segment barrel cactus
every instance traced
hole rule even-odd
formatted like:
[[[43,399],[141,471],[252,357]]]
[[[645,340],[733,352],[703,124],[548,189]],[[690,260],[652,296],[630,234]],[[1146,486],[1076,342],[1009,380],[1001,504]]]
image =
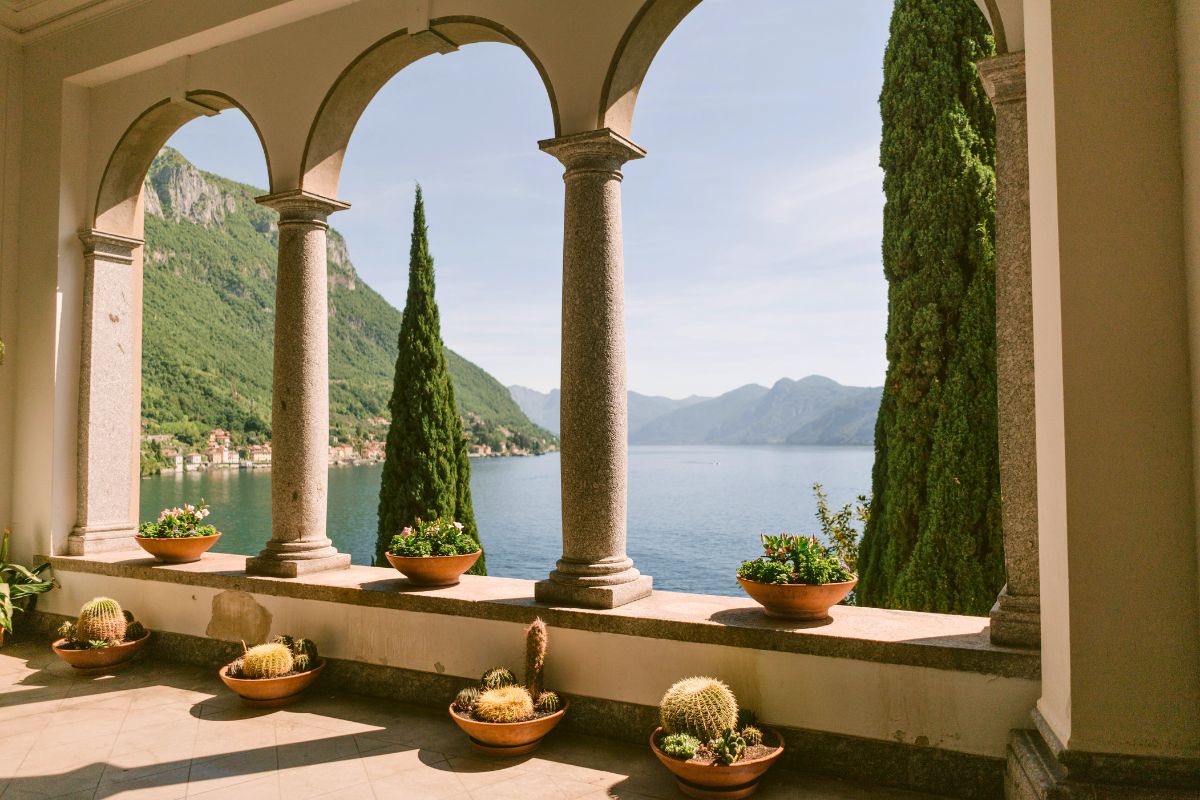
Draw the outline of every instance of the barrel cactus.
[[[485,689],[497,689],[515,685],[517,682],[515,677],[509,669],[502,667],[493,667],[485,672],[480,680]]]
[[[302,653],[293,656],[293,669],[297,672],[305,672],[312,668],[312,661],[307,654]]]
[[[524,687],[512,685],[494,689],[489,689],[481,694],[472,712],[474,717],[483,721],[497,723],[508,723],[522,721],[532,717],[534,713],[533,701],[528,691]]]
[[[467,713],[472,712],[482,693],[477,687],[468,687],[461,690],[456,696],[454,705],[460,712]]]
[[[134,620],[128,623],[126,630],[126,640],[131,641],[135,641],[144,637],[147,632],[144,626],[139,622]]]
[[[720,681],[707,677],[693,677],[679,681],[667,690],[660,703],[660,716],[662,727],[666,733],[688,733],[706,743],[717,739],[727,730],[736,729],[738,716],[738,708],[736,699],[729,687]]]
[[[546,624],[538,617],[527,629],[526,634],[525,657],[525,686],[535,701],[540,697],[543,687],[543,671],[548,643],[548,634]]]
[[[121,606],[113,599],[100,597],[94,599],[83,605],[75,625],[75,641],[102,641],[112,644],[118,644],[125,640],[127,629],[127,623]]]
[[[294,645],[294,639],[290,635],[284,634],[280,634],[271,639],[271,643],[281,644],[290,649],[292,649]]]
[[[549,714],[559,711],[562,707],[562,702],[558,694],[552,691],[543,691],[537,698],[535,702],[535,707],[538,712]]]
[[[273,642],[267,644],[259,645],[248,649],[243,657],[243,673],[247,679],[277,678],[292,672],[294,668],[294,658],[291,650],[282,643]]]
[[[716,763],[728,766],[739,760],[744,756],[747,744],[744,739],[735,731],[731,729],[724,732],[718,737],[709,743],[709,747],[714,753]]]
[[[750,747],[761,745],[763,742],[763,733],[757,726],[746,726],[741,730],[739,735],[744,739],[747,746]]]
[[[318,652],[315,644],[312,640],[305,638],[301,638],[293,640],[291,647],[293,654],[298,657],[302,655],[307,656],[311,662],[315,663],[318,657]]]

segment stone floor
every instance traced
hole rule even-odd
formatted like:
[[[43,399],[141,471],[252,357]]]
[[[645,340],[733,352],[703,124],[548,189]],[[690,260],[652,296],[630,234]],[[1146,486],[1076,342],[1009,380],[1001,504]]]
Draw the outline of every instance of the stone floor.
[[[209,798],[332,798],[416,800],[450,798],[537,800],[544,798],[674,798],[683,796],[645,747],[556,731],[531,758],[499,761],[474,757],[464,736],[443,713],[359,696],[330,693],[332,687],[317,685],[304,700],[287,708],[270,711],[247,709],[217,680],[214,670],[146,660],[107,677],[76,676],[42,644],[17,643],[0,650],[0,798]],[[833,781],[776,769],[766,779],[758,796],[765,800],[810,798],[814,800],[920,800],[918,795]]]

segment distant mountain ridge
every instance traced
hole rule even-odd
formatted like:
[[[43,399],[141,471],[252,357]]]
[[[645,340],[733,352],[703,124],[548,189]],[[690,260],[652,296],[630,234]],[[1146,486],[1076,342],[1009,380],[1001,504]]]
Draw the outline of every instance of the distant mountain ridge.
[[[680,400],[629,393],[629,440],[631,444],[687,445],[714,444],[872,445],[882,388],[845,386],[823,376],[812,375],[799,380],[781,379],[770,388],[752,383],[713,398],[695,396]],[[548,393],[511,385],[510,392],[526,414],[540,426],[558,432],[559,390]]]

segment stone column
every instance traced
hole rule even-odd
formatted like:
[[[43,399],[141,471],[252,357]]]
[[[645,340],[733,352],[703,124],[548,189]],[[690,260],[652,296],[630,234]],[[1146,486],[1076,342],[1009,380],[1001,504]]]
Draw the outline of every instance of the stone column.
[[[644,157],[644,150],[606,128],[543,141],[539,147],[564,163],[565,201],[561,376],[561,473],[563,554],[548,579],[536,583],[535,596],[539,602],[610,609],[649,595],[652,581],[639,573],[626,553],[627,467],[627,408],[623,292],[623,252],[620,206],[621,166],[628,160]]]
[[[1039,576],[1034,361],[1030,227],[1028,142],[1024,51],[984,59],[978,65],[983,85],[994,107],[996,120],[996,240],[995,245],[997,352],[997,388],[1003,535],[1007,582],[991,612],[991,640],[997,644],[1034,648],[1040,647]]]
[[[141,432],[136,427],[136,377],[141,364],[135,363],[137,328],[133,295],[133,254],[143,241],[87,229],[78,234],[83,244],[85,264],[84,275],[77,462],[77,522],[68,539],[68,555],[84,555],[97,552],[135,549],[136,519],[133,514],[134,443]]]
[[[247,573],[284,577],[349,566],[351,556],[339,553],[326,534],[329,429],[328,370],[327,215],[349,205],[298,190],[258,198],[258,202],[279,211],[279,240],[272,392],[272,536],[258,557],[247,560]]]

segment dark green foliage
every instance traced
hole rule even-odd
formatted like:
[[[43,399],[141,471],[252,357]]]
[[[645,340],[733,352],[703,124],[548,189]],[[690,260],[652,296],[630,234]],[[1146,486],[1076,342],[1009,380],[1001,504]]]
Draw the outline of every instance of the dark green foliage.
[[[744,561],[738,570],[738,577],[763,583],[820,585],[827,583],[848,581],[854,577],[841,562],[833,548],[821,545],[815,536],[809,537],[784,533],[776,536],[764,534],[761,537],[764,553],[758,560]]]
[[[746,741],[735,731],[731,729],[724,732],[717,738],[709,742],[709,747],[714,753],[716,763],[728,766],[742,758],[747,746]]]
[[[665,734],[659,738],[658,746],[666,755],[683,760],[691,759],[695,756],[702,743],[695,737],[685,733]]]
[[[516,684],[517,682],[515,677],[511,671],[504,667],[493,667],[486,671],[481,678],[481,683],[484,689],[496,689]]]
[[[858,598],[865,605],[975,614],[986,613],[1004,581],[999,522],[998,451],[996,425],[994,290],[994,118],[973,64],[995,52],[987,23],[971,0],[897,0],[893,13],[880,102],[883,121],[881,156],[885,194],[883,262],[889,285],[888,370],[877,423],[872,506],[860,550]]]
[[[478,542],[470,494],[470,467],[464,435],[440,333],[440,320],[435,298],[434,263],[429,248],[422,193],[418,185],[414,207],[410,254],[408,294],[400,328],[393,392],[390,404],[391,418],[380,492],[376,564],[387,563],[383,555],[397,533],[423,519],[451,518],[464,525],[463,532]],[[482,555],[469,572],[486,575],[485,559]]]

